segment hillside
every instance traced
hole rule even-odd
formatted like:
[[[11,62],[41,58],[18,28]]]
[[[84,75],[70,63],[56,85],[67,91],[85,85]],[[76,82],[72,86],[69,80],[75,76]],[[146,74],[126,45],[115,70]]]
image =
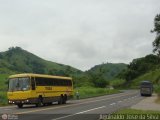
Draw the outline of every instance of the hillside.
[[[151,70],[151,71],[144,74],[138,77],[131,81],[130,82],[128,85],[129,88],[139,88],[141,81],[148,80],[152,82],[154,86],[154,91],[160,95],[160,69],[154,69],[156,70]]]
[[[94,66],[94,67],[87,71],[83,72],[77,69],[70,66],[57,63],[48,61],[41,58],[19,47],[11,47],[13,48],[9,48],[9,50],[4,52],[0,52],[0,74],[6,74],[25,73],[33,73],[48,74],[53,75],[68,76],[72,76],[74,80],[74,85],[77,86],[90,86],[105,87],[107,83],[106,82],[106,81],[115,79],[119,73],[125,69],[126,69],[127,65],[122,63],[112,64],[114,63],[108,63]]]
[[[155,69],[157,70],[153,70],[142,75],[138,77],[131,82],[131,86],[139,86],[140,82],[144,80],[148,80],[152,82],[152,83],[156,85],[160,84],[160,69]]]
[[[13,48],[9,48],[9,50],[4,52],[0,52],[0,74],[4,74],[21,73],[39,73],[46,74],[61,75],[68,76],[77,73],[81,73],[83,72],[70,66],[57,63],[53,62],[47,61],[19,47],[11,47]]]
[[[126,70],[121,72],[119,75],[119,77],[125,79],[127,81],[131,81],[142,75],[144,75],[144,74],[159,68],[160,67],[159,60],[160,62],[160,58],[157,56],[152,54],[148,54],[150,55],[147,55],[144,57],[133,59],[131,63],[128,65]]]
[[[125,69],[127,68],[127,65],[123,63],[105,63],[107,64],[102,64],[94,66],[94,67],[87,71],[86,72],[87,74],[96,75],[100,76],[106,79],[107,80],[111,80],[116,78],[114,77],[118,77],[116,76]]]

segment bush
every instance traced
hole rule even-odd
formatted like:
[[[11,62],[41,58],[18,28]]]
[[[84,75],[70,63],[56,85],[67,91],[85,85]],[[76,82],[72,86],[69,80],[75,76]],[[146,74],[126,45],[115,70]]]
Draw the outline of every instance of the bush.
[[[7,103],[7,93],[5,92],[0,92],[0,105],[6,105]]]
[[[155,87],[154,85],[154,90],[160,97],[160,85],[156,85]]]
[[[110,83],[110,85],[114,87],[114,88],[118,88],[122,87],[125,82],[125,80],[123,79],[114,79],[116,80],[111,80]]]
[[[82,98],[87,98],[91,97],[104,95],[108,94],[112,94],[120,92],[118,90],[112,89],[112,90],[104,88],[98,88],[87,86],[89,87],[84,87],[76,88],[74,92],[75,92],[75,96],[77,91],[79,92],[79,97]]]

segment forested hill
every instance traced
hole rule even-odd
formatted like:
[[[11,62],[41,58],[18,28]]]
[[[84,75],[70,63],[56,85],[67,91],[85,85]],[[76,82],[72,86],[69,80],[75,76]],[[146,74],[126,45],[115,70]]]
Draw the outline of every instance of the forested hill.
[[[100,77],[107,79],[105,80],[110,80],[115,79],[115,76],[116,78],[118,74],[124,70],[127,69],[127,65],[123,63],[104,63],[106,64],[102,63],[104,64],[97,65],[90,69],[91,70],[86,71],[86,73],[87,73],[94,76],[102,76]]]
[[[57,75],[68,76],[74,74],[81,73],[83,72],[70,66],[57,63],[53,62],[47,61],[19,47],[11,47],[13,48],[9,48],[9,50],[4,52],[0,52],[0,74],[5,74],[22,73],[35,73],[50,74]]]
[[[54,75],[67,76],[72,76],[74,79],[76,76],[77,81],[79,81],[82,85],[86,82],[89,82],[89,84],[95,81],[100,82],[102,81],[100,80],[110,80],[115,79],[116,76],[123,70],[127,68],[127,65],[122,63],[112,64],[114,63],[109,63],[97,65],[85,72],[79,70],[70,66],[53,62],[48,61],[41,58],[19,47],[10,47],[8,51],[2,52],[0,52],[0,74],[6,74],[25,73],[37,73]]]
[[[158,56],[151,54],[149,55],[147,55],[144,57],[139,58],[135,59],[128,65],[126,70],[121,72],[119,75],[119,77],[120,77],[128,81],[134,80],[135,79],[140,76],[145,74],[151,71],[153,71],[160,68],[160,58]]]

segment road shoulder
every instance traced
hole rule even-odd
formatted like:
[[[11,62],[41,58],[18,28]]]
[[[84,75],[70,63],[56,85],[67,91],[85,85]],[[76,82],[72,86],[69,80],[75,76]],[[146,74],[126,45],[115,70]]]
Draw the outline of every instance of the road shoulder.
[[[149,110],[160,111],[160,104],[159,104],[155,102],[157,98],[157,96],[158,95],[154,94],[150,97],[145,97],[145,99],[144,99],[138,103],[134,105],[131,107],[132,109],[143,110]]]

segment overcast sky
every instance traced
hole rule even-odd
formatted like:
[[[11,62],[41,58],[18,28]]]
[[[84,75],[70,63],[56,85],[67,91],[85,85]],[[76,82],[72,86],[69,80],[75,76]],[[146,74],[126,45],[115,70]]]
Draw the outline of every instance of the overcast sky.
[[[0,0],[0,51],[6,51],[9,47],[14,46],[18,46],[43,58],[51,61],[66,64],[82,70],[87,70],[95,65],[108,62],[119,63],[128,63],[132,61],[133,58],[142,57],[148,54],[152,53],[152,43],[156,35],[149,32],[153,27],[153,21],[156,14],[160,13],[160,0]]]

